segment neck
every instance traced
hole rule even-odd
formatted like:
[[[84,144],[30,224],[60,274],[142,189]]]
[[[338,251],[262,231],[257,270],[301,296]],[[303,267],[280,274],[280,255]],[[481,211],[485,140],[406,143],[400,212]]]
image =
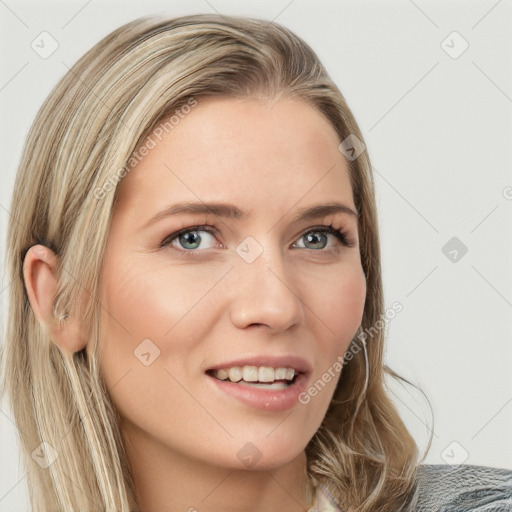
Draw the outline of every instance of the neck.
[[[306,457],[304,452],[288,463],[275,469],[252,470],[223,467],[185,456],[181,453],[163,446],[152,439],[134,432],[129,428],[123,428],[123,435],[134,484],[138,512],[240,512],[273,512],[277,510],[289,512],[305,512],[312,504],[307,502],[306,487],[307,483],[306,468]]]

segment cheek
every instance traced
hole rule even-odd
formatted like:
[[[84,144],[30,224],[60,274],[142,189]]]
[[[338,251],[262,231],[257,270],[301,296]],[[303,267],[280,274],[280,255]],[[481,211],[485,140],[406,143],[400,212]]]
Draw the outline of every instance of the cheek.
[[[345,326],[350,330],[356,329],[361,324],[366,296],[366,281],[362,272],[353,272],[340,278],[337,284],[338,279],[333,279],[332,292],[332,304],[336,304],[337,308],[331,307],[332,321],[336,332],[342,331]]]
[[[335,358],[340,352],[344,352],[352,338],[361,324],[366,297],[366,280],[360,266],[354,265],[332,274],[329,278],[321,280],[322,286],[315,287],[310,285],[315,281],[309,282],[310,290],[304,297],[308,297],[308,306],[312,315],[316,317],[325,330],[326,335],[318,338],[324,340],[324,352]]]
[[[204,314],[203,302],[208,293],[218,279],[218,274],[215,270],[203,268],[199,265],[186,268],[182,266],[155,262],[151,264],[141,261],[128,266],[120,263],[108,276],[104,283],[103,301],[106,321],[104,338],[108,340],[110,334],[115,333],[116,338],[129,339],[135,344],[148,337],[154,339],[164,351],[170,337],[175,338],[174,333],[182,328],[183,323],[193,329],[198,329],[209,320],[203,316],[203,322],[198,322],[197,313],[198,309]],[[122,347],[116,346],[116,351]]]
[[[310,292],[308,306],[312,318],[318,326],[315,338],[318,348],[316,352],[315,371],[310,382],[310,386],[302,397],[301,402],[309,407],[309,413],[316,430],[322,422],[342,372],[343,368],[343,356],[361,324],[366,297],[366,279],[360,266],[354,265],[354,267],[336,274],[336,278],[325,280],[323,288],[316,288],[314,293]]]
[[[102,326],[99,356],[102,375],[116,405],[122,410],[125,403],[128,408],[130,400],[138,394],[137,383],[151,383],[156,395],[163,389],[168,389],[170,377],[163,368],[178,368],[180,378],[189,376],[197,367],[190,356],[202,340],[206,338],[209,328],[209,320],[204,311],[215,315],[215,305],[204,297],[216,279],[215,274],[202,275],[198,268],[186,270],[179,266],[134,264],[117,260],[114,267],[107,258],[105,277],[102,290]],[[143,400],[151,400],[150,395]],[[201,312],[201,319],[196,318]],[[204,304],[209,306],[205,311]]]

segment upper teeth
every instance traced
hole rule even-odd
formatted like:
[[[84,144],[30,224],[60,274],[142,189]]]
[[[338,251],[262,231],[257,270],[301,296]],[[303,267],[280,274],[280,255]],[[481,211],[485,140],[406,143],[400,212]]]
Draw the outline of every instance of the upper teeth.
[[[296,373],[295,369],[291,368],[279,367],[280,368],[249,366],[244,366],[242,367],[236,367],[220,369],[213,372],[214,376],[221,380],[226,380],[228,379],[233,382],[238,382],[242,380],[249,382],[272,382],[276,380],[293,380]]]

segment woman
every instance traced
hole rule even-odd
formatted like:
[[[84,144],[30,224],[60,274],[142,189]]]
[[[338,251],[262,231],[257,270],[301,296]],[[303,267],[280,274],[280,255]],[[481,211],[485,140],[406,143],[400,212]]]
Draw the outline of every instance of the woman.
[[[439,494],[435,467],[419,465],[417,448],[385,391],[383,357],[383,303],[377,218],[371,168],[362,135],[346,103],[311,49],[299,38],[279,25],[252,19],[203,15],[166,20],[142,19],[121,27],[90,50],[59,83],[39,112],[27,140],[16,182],[8,238],[9,269],[13,280],[4,367],[4,382],[22,438],[33,510],[190,511],[342,510],[346,511],[477,510],[480,503],[494,503],[496,511],[507,505],[511,472],[486,468],[469,469],[486,486],[461,493],[466,468],[444,467],[442,482],[449,487]]]

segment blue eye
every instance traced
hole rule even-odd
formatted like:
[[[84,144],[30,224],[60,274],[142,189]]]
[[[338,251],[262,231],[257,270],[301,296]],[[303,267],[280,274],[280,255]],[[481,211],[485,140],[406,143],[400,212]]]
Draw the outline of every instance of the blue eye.
[[[325,248],[328,242],[328,236],[326,233],[317,231],[316,233],[312,231],[302,236],[301,240],[304,241],[305,246],[309,248],[317,250]],[[312,243],[313,247],[307,246]]]
[[[353,245],[348,239],[346,235],[340,230],[336,229],[331,226],[324,226],[317,228],[311,229],[303,235],[302,235],[300,240],[304,240],[305,243],[313,245],[313,247],[306,247],[315,250],[319,250],[323,249],[327,246],[329,239],[328,235],[332,235],[337,238],[337,240],[347,247],[352,247]]]
[[[206,247],[200,246],[202,242],[215,242],[215,230],[212,226],[204,225],[202,226],[192,226],[181,230],[166,237],[161,243],[160,247],[171,247],[183,252],[197,252],[198,249],[207,249],[214,248],[214,244]],[[338,242],[347,247],[352,247],[356,245],[342,230],[337,229],[332,226],[317,226],[306,231],[293,246],[295,248],[301,248],[310,249],[316,251],[321,251],[327,247],[327,250],[334,248],[327,246],[329,242],[329,234],[336,238]],[[297,245],[300,241],[304,241],[304,245]]]
[[[200,227],[192,227],[172,235],[162,242],[162,246],[171,246],[176,247],[177,242],[179,245],[178,249],[193,250],[198,249],[204,237],[207,241],[209,237],[214,239],[214,237],[210,230],[204,229],[200,229]],[[208,236],[201,235],[198,233],[206,233]],[[206,249],[210,247],[202,247],[202,249]]]

